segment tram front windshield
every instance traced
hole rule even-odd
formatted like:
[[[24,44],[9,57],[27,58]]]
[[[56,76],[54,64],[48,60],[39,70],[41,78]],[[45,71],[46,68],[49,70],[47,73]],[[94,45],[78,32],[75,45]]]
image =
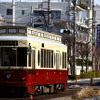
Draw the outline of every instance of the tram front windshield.
[[[21,48],[9,47],[1,47],[0,50],[0,66],[27,66],[27,48],[23,48],[19,47]]]

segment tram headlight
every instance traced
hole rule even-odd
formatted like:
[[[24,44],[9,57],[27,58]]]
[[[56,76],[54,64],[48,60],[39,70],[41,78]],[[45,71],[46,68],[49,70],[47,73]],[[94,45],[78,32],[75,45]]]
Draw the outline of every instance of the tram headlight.
[[[22,81],[25,81],[26,79],[26,77],[22,77]]]

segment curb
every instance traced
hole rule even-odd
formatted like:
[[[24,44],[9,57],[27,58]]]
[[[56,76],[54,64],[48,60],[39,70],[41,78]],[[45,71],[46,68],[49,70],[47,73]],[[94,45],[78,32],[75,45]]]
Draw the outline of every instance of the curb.
[[[89,79],[77,79],[77,80],[78,81],[84,81],[91,80],[91,78],[87,78]],[[73,82],[75,82],[76,81],[76,79],[74,80],[68,80],[68,83]],[[93,78],[93,80],[100,79],[100,78]]]

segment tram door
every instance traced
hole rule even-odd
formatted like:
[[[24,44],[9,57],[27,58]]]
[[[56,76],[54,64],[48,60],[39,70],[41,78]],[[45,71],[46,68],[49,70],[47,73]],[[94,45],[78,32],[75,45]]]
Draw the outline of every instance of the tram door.
[[[32,48],[31,52],[29,54],[28,52],[27,59],[28,57],[27,64],[27,65],[29,69],[29,74],[34,75],[35,73],[35,48]]]
[[[35,58],[36,51],[35,53],[35,48],[32,48],[32,57],[31,55],[32,61],[31,63],[33,71],[33,75],[35,75],[35,63],[36,65],[35,61],[36,63]]]

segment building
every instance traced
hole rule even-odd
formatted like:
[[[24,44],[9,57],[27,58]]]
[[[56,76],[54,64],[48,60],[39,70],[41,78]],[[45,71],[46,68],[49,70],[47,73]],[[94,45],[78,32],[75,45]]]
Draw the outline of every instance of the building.
[[[96,12],[95,16],[96,14],[95,18],[96,22],[96,29],[95,27],[96,31],[96,41],[95,46],[96,44],[96,50],[94,51],[96,51],[95,55],[96,53],[95,66],[96,68],[94,69],[98,72],[100,72],[100,61],[99,63],[100,57],[100,14],[99,16],[100,9],[100,5],[95,5],[94,8]]]
[[[74,66],[72,65],[74,68],[75,66],[74,70],[77,71],[73,73],[72,71],[73,75],[74,73],[79,74],[84,73],[82,72],[92,71],[94,70],[93,59],[94,61],[93,57],[92,52],[93,54],[93,34],[94,36],[93,27],[93,23],[94,15],[93,17],[94,8],[93,10],[94,1],[92,0],[77,0],[76,3],[75,7],[74,8],[74,13],[76,10],[76,12],[73,16],[73,20],[75,20],[74,26],[73,24],[72,22],[71,25],[72,26],[71,29],[73,32],[71,33],[73,33],[75,37],[75,41],[73,42],[76,42],[72,44],[72,49],[71,47],[72,51],[71,49],[72,52],[74,47],[74,52],[75,54],[73,54],[73,52],[72,53],[70,51],[70,60],[71,60],[71,56],[72,57],[72,61],[70,62],[74,62],[75,63]],[[76,60],[73,61],[73,57]],[[74,55],[75,55],[75,58],[72,56]],[[74,27],[74,31],[73,28],[73,26]],[[73,46],[74,45],[76,46]]]
[[[47,3],[49,2],[15,2],[15,6],[16,5],[15,7],[11,2],[7,2],[3,3],[1,1],[0,6],[0,10],[1,10],[0,12],[3,17],[4,17],[5,21],[10,22],[13,22],[14,19],[16,25],[17,24],[24,25],[28,25],[33,24],[30,26],[37,27],[43,25],[47,19],[46,16],[47,18],[47,13],[48,9],[46,8],[48,8],[48,4]],[[66,20],[66,21],[68,20],[68,16],[66,14],[68,3],[69,2],[54,2],[56,3],[51,2],[50,5],[50,13],[51,23],[54,20]],[[14,13],[12,9],[14,8]],[[13,5],[14,7],[11,6]],[[12,23],[8,23],[10,24]]]
[[[96,55],[95,60],[96,58],[95,63],[95,70],[96,72],[100,72],[100,61],[99,63],[100,57],[100,24],[97,24],[97,26],[96,30],[97,28],[96,33],[97,33],[96,36],[96,53],[95,53]]]
[[[50,24],[51,26],[53,25],[54,22],[63,21],[67,22],[67,29],[70,30],[71,34],[70,39],[74,40],[69,44],[70,45],[69,48],[69,57],[70,67],[71,71],[68,71],[72,74],[80,74],[81,72],[85,72],[89,70],[89,71],[93,69],[91,63],[90,65],[88,64],[92,62],[92,51],[90,51],[90,49],[92,46],[92,18],[93,4],[93,0],[61,0],[63,1],[55,2],[44,1],[42,2],[12,2],[14,3],[8,2],[1,2],[0,5],[0,12],[3,17],[5,23],[1,24],[4,25],[22,25],[27,26],[34,27],[39,29],[44,28]],[[52,30],[52,27],[51,28],[49,26],[49,30]],[[56,33],[56,31],[53,30],[54,33]],[[65,36],[65,40],[67,39],[67,42],[68,40]],[[58,34],[60,32],[58,31],[57,31]],[[88,48],[89,49],[84,49],[84,48]],[[75,38],[75,42],[74,39],[74,37]],[[72,62],[72,67],[71,65]],[[66,43],[68,44],[68,42]]]

